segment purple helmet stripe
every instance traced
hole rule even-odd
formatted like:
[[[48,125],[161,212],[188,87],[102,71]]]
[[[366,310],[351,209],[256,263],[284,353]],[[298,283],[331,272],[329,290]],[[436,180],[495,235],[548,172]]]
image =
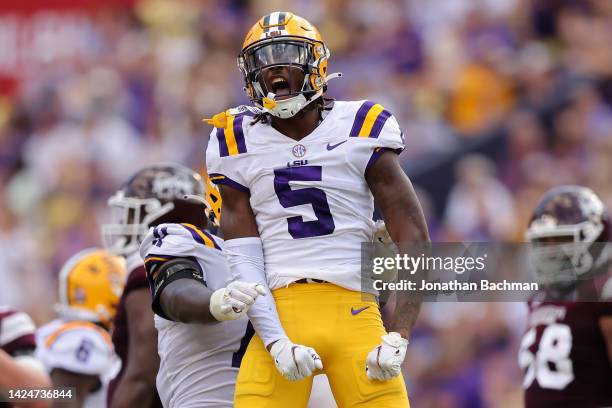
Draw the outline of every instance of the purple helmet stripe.
[[[286,14],[285,12],[281,12],[280,11],[278,21],[280,31],[285,29],[285,20]]]
[[[264,17],[264,19],[263,24],[265,28],[264,27],[264,32],[266,32],[270,31],[270,27],[269,26],[270,22],[271,14],[269,14]]]

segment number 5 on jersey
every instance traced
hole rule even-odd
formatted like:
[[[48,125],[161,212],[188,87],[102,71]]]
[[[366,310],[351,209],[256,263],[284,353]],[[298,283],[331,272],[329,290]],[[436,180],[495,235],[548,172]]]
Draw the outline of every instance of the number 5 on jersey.
[[[331,234],[335,231],[335,226],[325,192],[323,190],[313,187],[292,190],[289,184],[290,181],[322,181],[322,166],[302,166],[300,167],[279,168],[274,171],[274,188],[280,203],[284,208],[288,208],[300,205],[310,204],[317,219],[312,221],[304,221],[302,216],[293,216],[287,218],[288,226],[288,231],[294,239],[313,237]]]

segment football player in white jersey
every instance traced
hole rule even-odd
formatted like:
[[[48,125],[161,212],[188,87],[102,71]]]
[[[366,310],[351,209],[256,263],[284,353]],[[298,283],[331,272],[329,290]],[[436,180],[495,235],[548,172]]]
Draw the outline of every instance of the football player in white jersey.
[[[233,280],[222,251],[223,241],[207,230],[209,221],[213,226],[219,218],[221,203],[219,192],[209,181],[206,186],[198,174],[182,166],[173,165],[171,178],[168,171],[160,173],[169,194],[176,190],[186,191],[185,186],[189,185],[189,192],[172,200],[173,208],[165,214],[166,223],[155,224],[144,238],[140,249],[152,292],[152,306],[155,313],[155,326],[158,331],[158,349],[160,364],[157,376],[157,388],[164,407],[232,407],[235,382],[242,356],[254,329],[249,326],[245,313],[257,297],[266,293],[263,286]],[[151,206],[156,198],[148,198]]]
[[[197,213],[199,217],[202,213],[201,203],[194,203],[184,199],[184,196],[202,193],[201,179],[193,176],[194,172],[183,166],[172,163],[157,163],[141,168],[129,177],[108,201],[115,214],[114,224],[103,225],[102,230],[105,246],[112,252],[126,256],[128,268],[128,278],[118,306],[117,313],[113,326],[112,340],[116,351],[122,362],[121,370],[109,385],[108,402],[114,408],[130,408],[134,406],[149,408],[163,407],[156,385],[160,361],[158,351],[158,332],[155,326],[154,314],[151,308],[151,291],[144,264],[139,251],[141,244],[151,227],[164,223],[180,220],[183,214]]]
[[[238,377],[235,407],[306,407],[314,372],[325,371],[338,406],[404,407],[409,405],[401,370],[409,336],[420,306],[418,299],[401,298],[386,332],[374,294],[361,292],[361,244],[372,240],[374,201],[380,208],[391,238],[404,249],[407,244],[430,242],[426,224],[412,185],[400,166],[397,155],[404,147],[404,139],[396,119],[379,104],[368,101],[340,102],[324,98],[328,80],[336,75],[327,72],[330,53],[316,28],[306,20],[289,12],[275,12],[261,18],[249,31],[238,59],[248,94],[255,106],[227,110],[208,121],[215,126],[207,148],[207,165],[212,181],[218,184],[225,204],[221,227],[225,240],[224,248],[233,273],[242,280],[268,285],[274,295],[259,298],[250,309],[249,317],[257,333],[248,346]]]
[[[72,402],[79,407],[106,407],[106,395],[108,383],[119,369],[120,363],[114,351],[109,330],[126,277],[125,261],[122,257],[114,256],[101,249],[93,248],[79,252],[67,261],[59,274],[59,302],[57,306],[58,318],[39,328],[36,334],[37,349],[36,355],[43,363],[56,387],[75,387],[76,397]]]

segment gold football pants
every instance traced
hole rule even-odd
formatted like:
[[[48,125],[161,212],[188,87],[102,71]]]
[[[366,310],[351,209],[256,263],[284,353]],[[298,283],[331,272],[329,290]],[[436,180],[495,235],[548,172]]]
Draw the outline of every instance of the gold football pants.
[[[381,343],[381,337],[386,333],[377,304],[373,296],[351,291],[329,283],[311,283],[307,284],[294,284],[272,291],[281,322],[291,341],[297,344],[313,347],[322,359],[323,371],[327,376],[335,399],[339,407],[405,408],[409,406],[405,383],[401,376],[385,382],[367,380],[365,363],[368,353]],[[249,344],[241,364],[236,386],[235,408],[295,408],[306,407],[311,391],[313,376],[294,382],[286,380],[277,370],[271,357],[258,336],[254,336]]]

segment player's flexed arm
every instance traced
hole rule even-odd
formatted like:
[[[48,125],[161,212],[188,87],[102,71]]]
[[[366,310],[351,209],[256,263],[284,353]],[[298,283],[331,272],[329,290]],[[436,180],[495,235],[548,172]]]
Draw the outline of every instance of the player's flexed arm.
[[[159,296],[159,300],[155,307],[155,312],[168,319],[185,323],[206,323],[238,319],[248,310],[258,296],[266,293],[264,288],[255,284],[237,281],[231,282],[227,287],[212,291],[196,279],[191,278],[192,274],[197,274],[198,268],[192,260],[180,258],[169,262],[160,268],[161,273],[170,271],[171,274],[178,273],[182,275],[174,278],[175,280],[167,285]]]
[[[205,220],[203,227],[188,223],[182,224],[173,223],[161,224],[151,229],[143,240],[140,250],[152,291],[152,309],[157,315],[169,320],[185,323],[209,323],[239,319],[245,314],[258,296],[267,294],[263,285],[235,280],[223,287],[213,289],[210,284],[211,274],[220,274],[224,272],[217,266],[207,265],[208,270],[199,262],[216,255],[220,249],[214,238],[203,229],[206,224]]]
[[[221,184],[220,189],[224,204],[221,220],[221,229],[226,240],[224,247],[233,274],[237,275],[240,279],[260,284],[268,288],[264,268],[263,250],[254,215],[250,205],[249,193]],[[256,301],[247,313],[257,333],[272,356],[278,369],[284,377],[290,380],[300,380],[311,375],[315,368],[323,369],[319,355],[312,348],[294,344],[289,340],[282,327],[278,315],[273,297],[269,296]]]
[[[426,223],[419,203],[410,181],[400,166],[398,157],[394,152],[385,151],[368,170],[366,174],[366,179],[378,206],[382,212],[389,235],[401,251],[403,246],[408,244],[427,244],[430,240]],[[400,374],[401,368],[410,334],[419,312],[422,300],[417,296],[412,297],[398,296],[394,315],[390,323],[391,333],[383,337],[383,343],[369,354],[367,361],[367,370],[369,379],[387,380]]]
[[[235,320],[243,316],[251,306],[259,295],[265,295],[267,291],[259,284],[237,281],[232,282],[225,287],[213,291],[207,287],[200,267],[193,259],[183,258],[176,258],[159,265],[153,265],[147,268],[148,275],[152,277],[153,287],[153,309],[155,313],[167,319],[184,323],[207,323],[231,320]]]

